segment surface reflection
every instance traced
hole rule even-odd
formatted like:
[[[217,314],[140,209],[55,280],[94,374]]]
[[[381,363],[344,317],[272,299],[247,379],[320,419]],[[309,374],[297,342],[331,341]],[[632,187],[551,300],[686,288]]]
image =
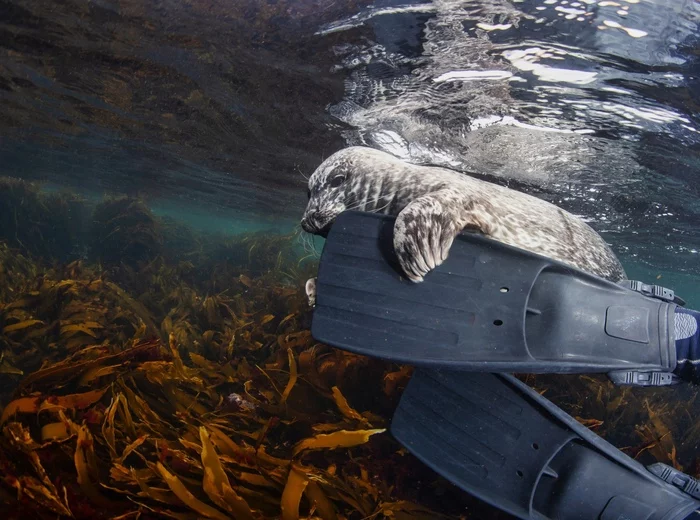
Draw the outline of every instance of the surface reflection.
[[[623,255],[664,268],[695,272],[700,236],[693,225],[699,212],[695,147],[700,143],[696,115],[694,68],[698,67],[692,51],[700,8],[694,2],[573,2],[553,0],[516,2],[443,0],[424,6],[426,15],[414,28],[422,41],[422,52],[414,56],[388,51],[391,39],[406,39],[402,32],[376,32],[376,41],[343,49],[342,63],[349,76],[344,101],[333,106],[330,113],[353,128],[343,134],[349,142],[377,147],[416,163],[441,165],[477,174],[535,193],[585,218],[610,240]],[[380,24],[386,17],[377,16],[368,21],[358,16],[341,26]],[[671,169],[658,160],[663,156],[683,166]],[[638,239],[641,233],[655,238],[653,245]],[[406,12],[419,20],[416,6],[408,6]]]

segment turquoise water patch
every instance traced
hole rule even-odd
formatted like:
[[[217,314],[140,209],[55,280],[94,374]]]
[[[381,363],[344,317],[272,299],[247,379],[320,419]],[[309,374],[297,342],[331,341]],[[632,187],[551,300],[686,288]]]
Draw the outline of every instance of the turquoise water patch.
[[[675,291],[675,293],[687,302],[687,307],[696,309],[700,307],[700,276],[697,276],[664,270],[655,270],[649,266],[625,262],[624,266],[629,278],[647,283],[660,285]]]

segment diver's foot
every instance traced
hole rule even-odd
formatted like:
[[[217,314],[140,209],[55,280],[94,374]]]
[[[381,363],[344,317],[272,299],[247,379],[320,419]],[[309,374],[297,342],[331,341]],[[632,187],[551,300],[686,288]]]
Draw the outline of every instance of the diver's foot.
[[[675,318],[675,332],[677,359],[677,366],[674,372],[683,379],[700,382],[700,312],[679,307],[676,311]]]

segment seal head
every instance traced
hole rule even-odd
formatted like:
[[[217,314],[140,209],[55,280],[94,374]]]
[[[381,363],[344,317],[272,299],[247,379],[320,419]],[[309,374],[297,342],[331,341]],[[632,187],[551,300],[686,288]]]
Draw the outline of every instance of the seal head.
[[[355,146],[338,151],[327,159],[313,172],[308,181],[308,193],[309,200],[301,221],[302,228],[311,234],[326,235],[337,215],[348,210],[356,210],[396,215],[409,203],[420,195],[437,190],[445,185],[445,179],[434,173],[420,177],[412,174],[415,166],[400,161],[390,154],[370,148]],[[435,169],[437,172],[449,170]],[[427,168],[429,173],[434,169]]]
[[[301,221],[302,228],[309,233],[325,236],[330,228],[337,215],[350,208],[354,197],[349,180],[352,172],[352,162],[341,155],[336,154],[319,166],[309,179],[308,186],[308,195],[309,201]]]

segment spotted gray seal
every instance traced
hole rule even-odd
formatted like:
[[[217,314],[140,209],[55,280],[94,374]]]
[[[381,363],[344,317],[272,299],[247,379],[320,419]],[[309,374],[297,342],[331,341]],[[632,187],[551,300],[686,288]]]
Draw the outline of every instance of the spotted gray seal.
[[[408,164],[385,152],[365,147],[349,147],[333,154],[316,169],[308,180],[309,200],[301,222],[302,228],[309,233],[324,234],[340,212],[352,209],[393,215],[397,217],[394,230],[394,247],[401,266],[409,280],[420,282],[427,273],[445,261],[455,236],[463,231],[477,232],[502,242],[555,259],[615,282],[625,279],[625,273],[618,259],[603,238],[579,218],[550,203],[530,195],[444,168]]]

